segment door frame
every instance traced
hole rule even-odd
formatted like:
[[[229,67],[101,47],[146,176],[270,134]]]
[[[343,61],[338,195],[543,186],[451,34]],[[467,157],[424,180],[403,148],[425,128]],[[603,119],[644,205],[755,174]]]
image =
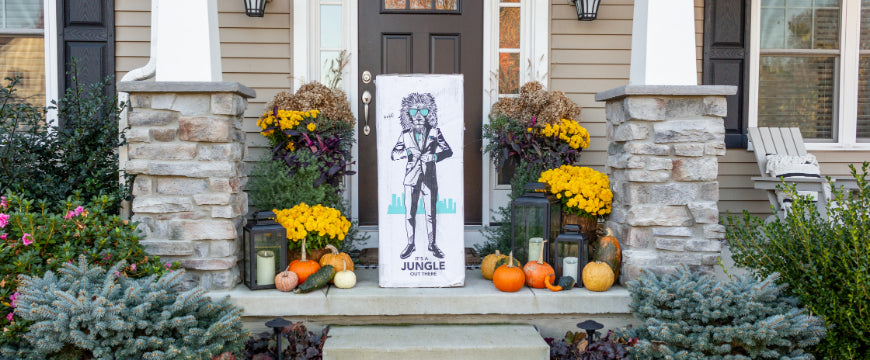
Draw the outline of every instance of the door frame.
[[[520,27],[531,27],[532,31],[523,31],[521,64],[532,63],[532,68],[528,71],[521,71],[520,82],[524,83],[535,78],[543,83],[546,88],[549,84],[549,73],[550,1],[532,0],[521,0],[523,10]],[[316,6],[321,3],[308,0],[292,0],[292,59],[293,91],[297,90],[303,83],[312,80],[312,67],[317,65],[311,56],[318,23]],[[484,0],[483,29],[483,72],[482,117],[484,125],[489,123],[488,117],[492,104],[498,99],[496,74],[498,67],[498,50],[497,45],[499,0]],[[342,0],[345,29],[344,41],[350,53],[350,62],[346,71],[346,93],[354,115],[359,121],[358,106],[353,106],[359,100],[358,85],[359,80],[358,9],[358,0]],[[493,169],[490,158],[484,152],[482,161],[481,198],[482,223],[486,226],[491,218],[492,198],[496,190],[493,185]],[[359,213],[358,176],[349,176],[345,193],[346,199],[351,203],[351,217],[358,218]],[[351,151],[353,158],[358,158],[358,148],[356,142]],[[359,134],[355,126],[354,139],[359,140]],[[352,171],[358,171],[358,163],[352,165]]]

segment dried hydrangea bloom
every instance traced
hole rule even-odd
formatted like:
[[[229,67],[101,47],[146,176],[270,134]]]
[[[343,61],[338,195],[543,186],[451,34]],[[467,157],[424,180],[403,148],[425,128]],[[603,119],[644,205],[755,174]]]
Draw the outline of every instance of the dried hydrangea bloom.
[[[494,104],[491,111],[494,114],[501,114],[510,118],[530,121],[533,117],[536,118],[536,125],[557,124],[563,119],[570,119],[580,122],[581,108],[572,101],[561,91],[547,92],[540,83],[536,81],[525,83],[520,89],[520,94],[518,98],[503,98]]]
[[[330,120],[344,122],[354,126],[355,120],[345,93],[341,90],[337,89],[331,89],[317,82],[313,82],[301,86],[294,95],[287,91],[283,91],[276,95],[274,99],[266,106],[267,112],[276,106],[280,109],[302,111],[319,110],[324,117]]]

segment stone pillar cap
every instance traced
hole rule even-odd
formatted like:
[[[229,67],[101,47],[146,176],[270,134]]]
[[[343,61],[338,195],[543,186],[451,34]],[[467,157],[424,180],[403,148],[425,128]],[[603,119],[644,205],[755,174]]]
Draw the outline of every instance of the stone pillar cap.
[[[155,81],[122,81],[117,84],[117,89],[119,92],[138,93],[222,93],[226,92],[238,94],[246,98],[253,98],[257,95],[254,90],[237,82],[231,82],[227,81],[215,82],[181,81],[177,82]]]
[[[627,85],[600,92],[595,95],[595,101],[606,101],[632,95],[651,96],[723,96],[736,94],[737,90],[737,86],[727,85]]]

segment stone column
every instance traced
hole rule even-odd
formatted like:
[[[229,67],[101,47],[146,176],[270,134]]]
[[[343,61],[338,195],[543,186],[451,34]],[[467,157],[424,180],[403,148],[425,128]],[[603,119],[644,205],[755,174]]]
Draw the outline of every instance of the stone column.
[[[129,159],[126,164],[126,171],[137,176],[133,185],[132,220],[138,222],[144,236],[141,242],[148,252],[168,261],[179,261],[187,271],[185,286],[191,287],[198,284],[207,289],[230,289],[239,282],[238,262],[241,258],[241,237],[247,211],[247,194],[241,190],[248,179],[243,161],[246,150],[242,121],[248,98],[254,98],[255,91],[235,82],[120,82],[117,90],[130,93],[130,106],[127,119],[130,127],[127,133]]]
[[[725,154],[723,117],[727,114],[725,96],[737,92],[734,86],[685,86],[629,85],[596,94],[596,101],[606,101],[608,155],[605,167],[614,195],[613,210],[607,223],[620,240],[623,248],[623,264],[620,279],[623,283],[638,277],[643,268],[659,273],[671,271],[682,263],[700,271],[711,271],[720,253],[725,229],[718,222],[719,183],[718,178],[718,157]]]

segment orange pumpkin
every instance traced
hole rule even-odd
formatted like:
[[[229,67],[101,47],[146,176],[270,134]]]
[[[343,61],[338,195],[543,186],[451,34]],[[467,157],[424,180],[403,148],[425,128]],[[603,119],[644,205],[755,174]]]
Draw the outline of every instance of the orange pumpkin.
[[[511,251],[508,263],[509,264],[498,267],[493,274],[493,283],[498,290],[506,292],[515,292],[521,289],[525,282],[525,276],[522,269],[513,265],[513,259]]]
[[[326,245],[326,248],[330,250],[330,252],[322,256],[319,261],[319,266],[332,265],[336,269],[345,269],[350,271],[354,271],[354,264],[351,258],[347,253],[341,252],[333,245]]]
[[[276,287],[279,291],[286,292],[293,290],[298,284],[298,277],[295,272],[289,271],[284,271],[276,275],[275,279],[275,283]]]
[[[595,248],[595,252],[592,257],[594,261],[599,261],[607,263],[611,268],[615,276],[618,280],[621,261],[621,248],[618,239],[614,237],[610,228],[606,228],[606,236],[598,238],[598,244]]]
[[[548,264],[543,261],[543,251],[546,244],[546,240],[542,247],[537,261],[530,261],[525,264],[523,268],[526,284],[531,287],[541,289],[545,287],[545,280],[548,276],[556,274],[555,273],[554,269]]]
[[[318,271],[322,267],[315,261],[311,260],[307,260],[306,255],[306,243],[304,238],[302,241],[302,246],[301,259],[292,261],[289,265],[287,270],[296,273],[299,283],[304,283],[307,278],[311,275]]]

